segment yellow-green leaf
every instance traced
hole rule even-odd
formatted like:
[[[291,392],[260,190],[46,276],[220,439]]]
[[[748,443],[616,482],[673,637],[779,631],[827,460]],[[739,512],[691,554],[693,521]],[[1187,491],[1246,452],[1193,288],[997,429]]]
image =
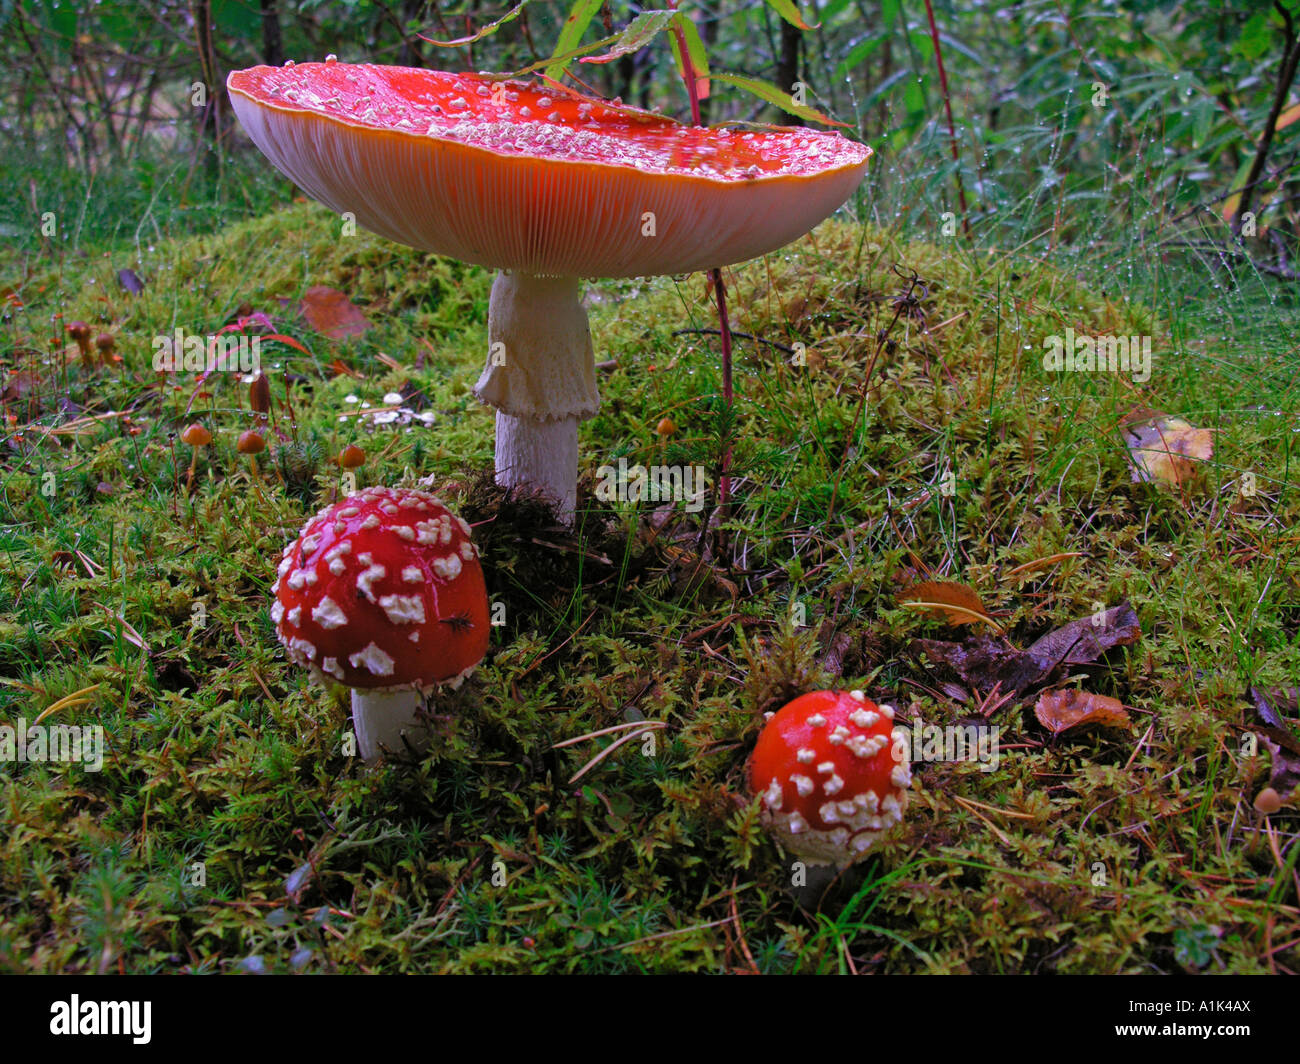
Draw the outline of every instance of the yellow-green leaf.
[[[545,69],[545,75],[558,81],[564,74],[567,64],[562,57],[576,47],[593,19],[603,5],[603,0],[576,0],[560,32],[551,59],[556,61]]]
[[[610,62],[626,54],[638,51],[669,26],[675,15],[674,11],[656,10],[641,13],[628,25],[610,51],[600,56],[590,56],[582,58],[580,62],[601,64]]]
[[[819,23],[809,24],[804,20],[794,0],[766,0],[769,6],[775,11],[786,21],[797,28],[805,30],[818,28]]]
[[[493,23],[488,24],[472,35],[450,41],[439,41],[419,35],[421,39],[437,46],[446,48],[457,47],[476,42],[497,32],[501,27],[517,18],[531,0],[523,0],[519,4]]]
[[[790,94],[782,91],[776,87],[756,79],[730,74],[711,74],[713,79],[732,84],[789,113],[811,121],[832,126],[847,127],[849,123],[837,121],[806,105],[796,104]]]

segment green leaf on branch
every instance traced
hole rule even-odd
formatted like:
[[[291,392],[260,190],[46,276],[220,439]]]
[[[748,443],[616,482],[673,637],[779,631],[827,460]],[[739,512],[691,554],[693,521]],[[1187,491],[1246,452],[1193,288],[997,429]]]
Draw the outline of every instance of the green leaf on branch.
[[[559,34],[556,45],[551,57],[552,62],[545,70],[545,76],[559,81],[566,69],[567,64],[562,57],[577,46],[583,35],[603,4],[603,0],[576,0]]]
[[[567,65],[570,60],[588,55],[617,41],[619,36],[610,36],[579,47],[560,55],[554,55],[512,72],[504,76],[516,78],[530,75],[545,68],[549,69],[558,63]]]
[[[641,13],[627,26],[612,49],[603,55],[583,57],[580,62],[601,64],[610,62],[624,55],[638,51],[649,43],[660,33],[668,28],[676,13],[672,11],[662,10],[655,10]]]
[[[694,22],[689,16],[681,12],[677,12],[673,21],[673,26],[679,28],[686,43],[690,66],[694,76],[698,99],[702,100],[708,98],[710,91],[708,80],[709,76],[709,68],[705,47]],[[682,57],[677,34],[670,34],[669,39],[678,72],[685,83],[689,77],[686,61]]]
[[[835,78],[843,77],[851,70],[870,56],[883,44],[886,39],[884,35],[870,37],[857,43],[835,70]]]
[[[846,127],[850,124],[835,120],[808,106],[795,103],[791,95],[770,84],[751,78],[736,75],[715,73],[711,75],[713,79],[734,85],[748,92],[788,113],[825,125]]]
[[[422,39],[436,46],[445,48],[456,47],[474,43],[495,33],[503,26],[517,18],[531,0],[523,0],[519,4],[493,23],[488,24],[472,35],[450,41],[438,41],[421,35],[417,35]]]
[[[808,30],[817,28],[820,24],[816,23],[810,24],[805,21],[801,15],[795,0],[766,0],[767,4],[787,22],[800,29]]]

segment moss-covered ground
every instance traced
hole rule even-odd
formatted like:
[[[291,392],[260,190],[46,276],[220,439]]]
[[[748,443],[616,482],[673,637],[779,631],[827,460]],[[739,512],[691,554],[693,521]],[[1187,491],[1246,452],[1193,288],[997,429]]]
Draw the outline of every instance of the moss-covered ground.
[[[342,229],[323,207],[299,203],[209,235],[157,242],[139,255],[68,255],[11,284],[0,343],[7,375],[0,459],[0,722],[29,721],[71,694],[44,722],[103,726],[104,764],[0,763],[0,969],[24,972],[280,971],[1265,972],[1300,968],[1295,805],[1265,819],[1251,805],[1271,766],[1246,689],[1295,686],[1300,673],[1294,316],[1198,317],[1196,299],[1125,303],[1118,288],[1027,257],[916,243],[843,219],[784,251],[726,274],[737,351],[735,411],[722,406],[716,322],[703,277],[591,283],[589,300],[604,406],[581,430],[581,518],[573,535],[491,484],[492,416],[470,393],[486,352],[487,273]],[[498,618],[487,659],[467,684],[432,701],[436,737],[425,759],[371,769],[345,754],[347,693],[313,687],[283,657],[268,612],[279,549],[344,485],[333,457],[350,442],[366,450],[360,485],[424,478],[474,525]],[[909,720],[999,725],[1002,749],[994,772],[970,761],[918,763],[908,817],[870,857],[816,894],[792,892],[792,863],[765,837],[745,784],[745,762],[767,711],[822,685],[862,688]],[[1103,606],[1131,603],[1143,633],[1065,682],[1121,700],[1134,724],[1048,733],[1031,712],[1038,692],[1006,703],[943,674],[914,647],[917,637],[957,641],[992,630],[898,604],[898,593],[922,578],[971,586],[1015,648]],[[248,306],[311,352],[268,341],[275,421],[256,478],[234,441],[255,419],[238,375],[158,377],[151,365],[154,336],[218,331]],[[717,467],[733,446],[730,512],[598,501],[592,493],[605,463]],[[1147,411],[1214,430],[1212,455],[1176,486],[1135,480],[1121,425]],[[1045,372],[1042,341],[1065,332],[1153,337],[1152,376]],[[343,290],[374,323],[362,338],[334,341],[297,323],[290,309],[313,284]],[[121,363],[92,369],[64,355],[63,323],[79,318],[115,333]],[[663,724],[587,767],[621,732],[559,744],[639,719]],[[393,392],[431,421],[362,417]],[[194,457],[178,434],[195,420],[215,438]],[[134,296],[115,277],[129,265],[145,282]]]

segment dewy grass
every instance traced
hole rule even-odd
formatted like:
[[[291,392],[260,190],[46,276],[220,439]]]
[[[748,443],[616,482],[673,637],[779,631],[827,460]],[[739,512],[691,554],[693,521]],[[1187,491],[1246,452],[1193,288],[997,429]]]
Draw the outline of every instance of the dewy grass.
[[[593,332],[606,358],[601,413],[582,428],[579,535],[564,539],[528,501],[503,499],[490,483],[492,419],[469,394],[486,346],[487,274],[342,229],[321,207],[297,205],[209,234],[159,241],[132,266],[146,282],[138,298],[116,288],[116,255],[38,264],[3,327],[3,357],[17,369],[0,456],[0,721],[31,720],[60,698],[94,685],[89,701],[55,716],[105,729],[103,771],[46,763],[0,763],[0,966],[9,971],[876,971],[1101,972],[1178,970],[1179,942],[1209,935],[1208,969],[1250,973],[1297,965],[1300,902],[1286,855],[1280,868],[1250,801],[1267,776],[1267,754],[1242,740],[1253,724],[1243,687],[1297,685],[1296,349],[1280,329],[1290,311],[1237,290],[1208,301],[1135,243],[1133,267],[1153,276],[1152,301],[1126,301],[1127,272],[1096,281],[1086,260],[908,240],[902,231],[833,221],[782,253],[727,274],[737,343],[735,420],[723,422],[711,311],[701,277],[589,285]],[[795,900],[790,863],[766,840],[745,787],[745,762],[766,711],[817,685],[864,687],[909,720],[967,722],[986,692],[961,692],[909,649],[915,636],[960,640],[966,631],[895,605],[897,591],[922,575],[970,583],[1018,647],[1102,604],[1133,603],[1144,634],[1080,681],[1130,706],[1135,728],[1046,734],[1022,704],[994,710],[1004,744],[997,772],[962,763],[920,764],[909,817],[882,847],[829,887],[815,915]],[[360,484],[425,477],[474,523],[500,625],[476,677],[433,703],[434,747],[420,764],[369,771],[340,752],[349,712],[342,694],[309,687],[281,655],[267,612],[275,559],[308,515],[343,487],[332,458],[351,441],[366,449]],[[228,375],[156,383],[150,362],[152,336],[220,329],[244,302],[278,317],[313,284],[338,286],[376,323],[363,338],[339,343],[294,326],[310,357],[286,347],[270,372],[277,416],[258,491],[234,439],[253,423],[245,385]],[[734,503],[723,555],[700,557],[700,516],[668,503],[601,503],[591,494],[603,463],[717,466],[725,437],[734,441]],[[1213,455],[1180,490],[1134,481],[1119,424],[1135,410],[1174,414],[1215,431]],[[1078,334],[1151,337],[1152,377],[1044,371],[1044,341],[1070,327]],[[123,363],[104,370],[45,363],[50,315],[113,323]],[[358,414],[396,389],[435,414],[431,426],[376,424]],[[569,781],[622,731],[557,748],[562,741],[640,719],[666,723]],[[188,450],[171,437],[195,419],[212,432],[187,495]],[[913,271],[926,285],[915,306],[895,304]],[[1293,816],[1272,818],[1294,855]]]

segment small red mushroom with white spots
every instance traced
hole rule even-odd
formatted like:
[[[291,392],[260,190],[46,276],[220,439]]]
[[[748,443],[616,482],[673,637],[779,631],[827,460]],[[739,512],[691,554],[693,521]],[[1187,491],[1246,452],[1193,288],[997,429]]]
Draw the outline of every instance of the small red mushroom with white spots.
[[[467,523],[452,514],[438,498],[422,490],[369,487],[321,511],[305,525],[298,539],[285,549],[279,567],[271,616],[291,660],[309,669],[314,680],[332,679],[352,689],[352,711],[359,752],[368,763],[378,760],[381,750],[399,751],[410,738],[421,697],[440,685],[458,686],[484,657],[489,637],[489,611],[484,578]]]
[[[769,718],[754,750],[749,767],[751,792],[760,797],[763,822],[784,850],[813,864],[832,864],[843,868],[861,859],[882,833],[903,819],[911,777],[905,730],[894,728],[894,711],[889,705],[878,705],[856,691],[817,691],[796,698]]]

